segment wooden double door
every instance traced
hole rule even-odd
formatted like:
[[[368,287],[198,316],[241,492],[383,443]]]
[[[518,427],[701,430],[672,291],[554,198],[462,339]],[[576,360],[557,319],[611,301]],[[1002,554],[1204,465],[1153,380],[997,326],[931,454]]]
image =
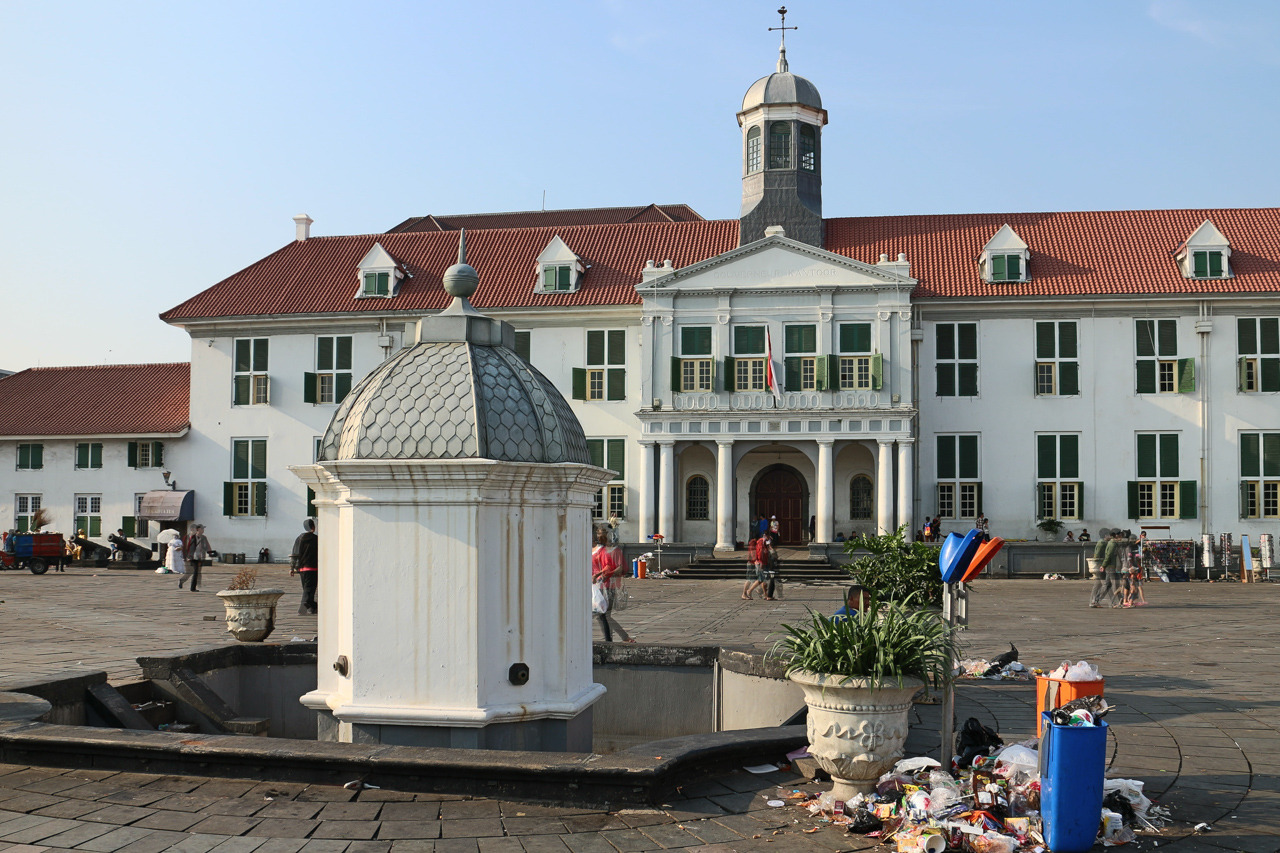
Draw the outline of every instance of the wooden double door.
[[[756,512],[768,519],[776,515],[779,524],[780,544],[797,546],[807,544],[809,515],[808,501],[809,497],[803,478],[795,469],[781,464],[768,469],[761,474],[756,483],[753,504],[756,508]]]

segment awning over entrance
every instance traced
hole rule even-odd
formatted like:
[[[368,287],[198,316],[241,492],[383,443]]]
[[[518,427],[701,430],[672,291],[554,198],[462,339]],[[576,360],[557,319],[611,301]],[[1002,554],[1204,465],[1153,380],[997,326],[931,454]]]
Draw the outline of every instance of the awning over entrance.
[[[142,499],[139,518],[145,520],[168,521],[191,520],[194,516],[194,490],[155,490],[145,493]]]

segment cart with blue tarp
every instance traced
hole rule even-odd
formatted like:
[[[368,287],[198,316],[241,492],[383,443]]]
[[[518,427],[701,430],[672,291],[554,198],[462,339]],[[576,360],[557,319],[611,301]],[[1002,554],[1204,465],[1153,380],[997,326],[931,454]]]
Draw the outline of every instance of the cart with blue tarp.
[[[28,569],[34,574],[43,574],[53,565],[63,558],[63,540],[61,535],[56,533],[11,533],[6,541],[4,549],[0,553],[0,565],[5,569]]]

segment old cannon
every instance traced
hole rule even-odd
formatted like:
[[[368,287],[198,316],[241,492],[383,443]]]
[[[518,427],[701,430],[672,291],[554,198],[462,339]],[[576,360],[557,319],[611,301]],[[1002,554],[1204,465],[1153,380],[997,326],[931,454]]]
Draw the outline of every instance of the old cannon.
[[[103,564],[110,559],[111,554],[110,549],[84,538],[78,536],[71,539],[72,543],[80,547],[80,560],[85,561],[99,563]]]
[[[152,559],[152,553],[150,548],[131,541],[124,537],[117,534],[110,534],[107,540],[116,546],[121,555],[121,559],[134,562],[144,562]]]

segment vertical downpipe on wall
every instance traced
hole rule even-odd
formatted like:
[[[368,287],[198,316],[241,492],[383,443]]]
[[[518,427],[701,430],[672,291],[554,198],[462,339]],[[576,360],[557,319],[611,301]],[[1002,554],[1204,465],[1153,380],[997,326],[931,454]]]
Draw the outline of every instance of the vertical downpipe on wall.
[[[1200,342],[1198,371],[1201,375],[1199,409],[1201,431],[1199,504],[1198,510],[1202,535],[1209,533],[1208,501],[1210,462],[1209,454],[1210,440],[1209,406],[1210,388],[1209,351],[1210,343],[1209,338],[1212,328],[1212,321],[1208,303],[1202,300],[1199,305],[1199,318],[1195,326]]]
[[[920,410],[921,406],[919,353],[924,334],[919,306],[912,306],[912,319],[910,331],[911,371],[911,403],[915,413],[913,417],[912,434],[915,439],[915,451],[912,462],[912,519],[919,519],[923,517],[921,510],[923,503],[920,481],[921,460],[924,454],[923,447],[923,437],[920,432]],[[914,531],[908,530],[908,541],[914,540]]]

